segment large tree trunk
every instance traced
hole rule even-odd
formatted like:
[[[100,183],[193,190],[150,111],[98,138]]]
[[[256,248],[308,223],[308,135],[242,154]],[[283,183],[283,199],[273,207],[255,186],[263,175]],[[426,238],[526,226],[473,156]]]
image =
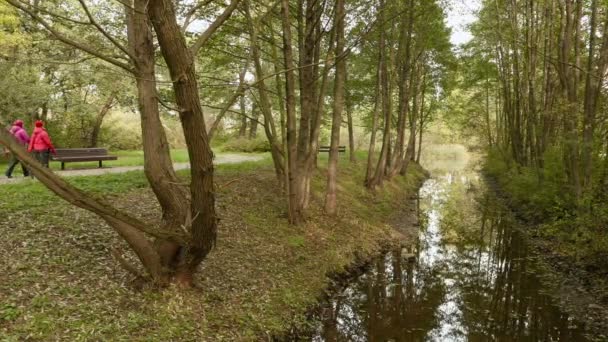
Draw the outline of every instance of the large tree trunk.
[[[189,154],[191,167],[191,182],[190,186],[191,206],[186,226],[192,235],[192,245],[182,249],[184,253],[179,253],[180,259],[178,263],[177,279],[187,285],[191,283],[193,273],[215,245],[217,226],[217,219],[215,210],[213,155],[209,142],[201,105],[196,77],[194,60],[177,23],[175,11],[171,0],[149,0],[148,14],[155,30],[163,56],[169,69],[176,100]]]
[[[105,117],[109,111],[113,106],[118,91],[114,90],[116,91],[112,91],[110,95],[106,101],[97,115],[94,122],[91,134],[89,147],[93,148],[97,147],[102,124]]]
[[[186,191],[179,186],[179,181],[174,170],[170,154],[170,149],[160,117],[156,85],[154,47],[152,34],[146,12],[147,1],[143,0],[134,1],[132,6],[124,6],[127,14],[127,30],[129,42],[133,53],[138,58],[134,62],[137,75],[136,79],[138,95],[138,104],[141,118],[141,122],[144,157],[144,172],[158,200],[162,210],[165,229],[172,231],[178,231],[181,225],[185,225],[188,209],[188,201]],[[155,244],[162,261],[162,265],[168,272],[172,273],[171,267],[174,262],[174,255],[180,249],[180,245],[173,241],[158,239]]]
[[[299,50],[300,58],[299,62],[300,94],[300,115],[297,148],[297,167],[299,172],[297,181],[299,201],[303,205],[306,189],[306,162],[309,151],[312,120],[316,106],[315,101],[317,90],[317,76],[315,73],[318,69],[314,66],[315,54],[317,50],[317,44],[320,43],[315,34],[317,32],[316,27],[320,22],[317,18],[317,9],[319,1],[315,0],[307,0],[304,13],[302,18],[302,8],[300,7],[298,13],[298,36],[301,47]]]
[[[342,122],[342,114],[344,106],[344,92],[346,73],[346,59],[342,57],[344,48],[345,12],[345,0],[336,0],[335,20],[336,34],[336,55],[338,58],[336,65],[336,70],[334,88],[334,99],[330,148],[328,166],[327,190],[325,202],[325,213],[332,215],[336,214],[337,206],[337,174],[339,154],[340,130]]]
[[[157,228],[153,223],[143,222],[120,211],[105,202],[78,189],[55,174],[36,160],[6,131],[0,129],[0,144],[5,146],[22,161],[38,180],[59,197],[76,206],[92,212],[100,217],[124,239],[139,259],[151,278],[159,285],[166,285],[170,282],[171,273],[166,270],[161,261],[161,257],[147,237],[149,236],[166,241],[172,241],[178,244],[187,244],[189,237],[179,232],[172,232]]]

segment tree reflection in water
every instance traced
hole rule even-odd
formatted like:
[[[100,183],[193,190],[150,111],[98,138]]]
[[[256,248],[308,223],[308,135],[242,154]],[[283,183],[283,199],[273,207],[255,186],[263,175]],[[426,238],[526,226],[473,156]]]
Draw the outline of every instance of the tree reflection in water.
[[[511,213],[488,191],[481,190],[480,182],[453,173],[441,178],[428,180],[420,192],[420,212],[422,225],[417,243],[409,250],[395,250],[378,259],[358,280],[350,284],[331,300],[323,312],[318,334],[313,341],[585,341],[582,328],[556,307],[549,296],[543,293],[532,262],[528,256],[526,244]],[[472,203],[472,208],[457,215],[446,215],[448,203],[458,203],[458,209]]]

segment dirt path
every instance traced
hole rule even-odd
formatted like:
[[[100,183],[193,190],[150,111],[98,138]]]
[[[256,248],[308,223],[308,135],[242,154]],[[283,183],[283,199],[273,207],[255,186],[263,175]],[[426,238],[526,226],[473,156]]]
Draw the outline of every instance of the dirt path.
[[[123,166],[121,167],[113,167],[90,169],[83,169],[59,171],[55,171],[55,173],[63,177],[86,176],[93,176],[107,174],[123,173],[132,171],[143,170],[143,166]],[[263,156],[257,155],[225,154],[218,154],[215,158],[215,164],[229,164],[261,160]],[[7,184],[12,184],[21,182],[31,178],[17,177],[8,180],[5,176],[0,177],[0,185]],[[189,163],[175,163],[174,166],[175,170],[180,170],[187,169],[190,167]]]

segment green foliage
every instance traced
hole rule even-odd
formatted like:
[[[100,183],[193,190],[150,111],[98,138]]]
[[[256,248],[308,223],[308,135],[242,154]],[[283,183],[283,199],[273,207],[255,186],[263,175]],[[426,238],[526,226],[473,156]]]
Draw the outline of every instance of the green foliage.
[[[575,209],[575,203],[570,193],[563,190],[568,187],[566,180],[563,176],[563,164],[558,160],[562,152],[557,149],[550,149],[544,154],[545,166],[541,171],[530,167],[518,166],[510,157],[510,155],[498,149],[493,149],[489,152],[483,169],[498,182],[501,189],[508,193],[517,208],[525,212],[526,216],[538,222],[548,219],[566,217],[572,215]]]
[[[537,234],[550,243],[553,252],[570,257],[576,262],[580,262],[601,272],[606,272],[604,257],[608,254],[608,232],[604,227],[608,226],[608,206],[603,202],[594,204],[584,211],[577,205],[576,200],[569,189],[569,184],[566,178],[562,159],[563,151],[558,148],[550,148],[544,155],[544,168],[540,171],[535,169],[523,167],[516,167],[516,163],[509,158],[507,154],[496,149],[490,150],[484,166],[485,172],[498,182],[500,190],[504,192],[517,212],[532,223],[538,224]],[[586,194],[587,198],[593,194]]]

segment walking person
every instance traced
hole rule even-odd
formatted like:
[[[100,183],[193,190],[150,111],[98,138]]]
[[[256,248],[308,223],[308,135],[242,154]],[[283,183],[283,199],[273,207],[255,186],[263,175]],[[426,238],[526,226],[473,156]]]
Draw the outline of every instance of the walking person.
[[[19,143],[25,147],[27,147],[29,142],[30,142],[30,138],[27,133],[23,127],[23,120],[16,120],[10,130],[10,132],[13,136]],[[12,174],[15,167],[20,163],[23,173],[24,177],[29,177],[29,172],[25,165],[18,159],[16,155],[12,154],[9,164],[8,168],[5,173],[7,178],[12,178]]]
[[[44,166],[48,168],[49,164],[50,154],[56,154],[55,149],[47,132],[42,121],[38,119],[35,123],[35,128],[33,132],[28,150],[29,152],[33,152],[36,159]]]

